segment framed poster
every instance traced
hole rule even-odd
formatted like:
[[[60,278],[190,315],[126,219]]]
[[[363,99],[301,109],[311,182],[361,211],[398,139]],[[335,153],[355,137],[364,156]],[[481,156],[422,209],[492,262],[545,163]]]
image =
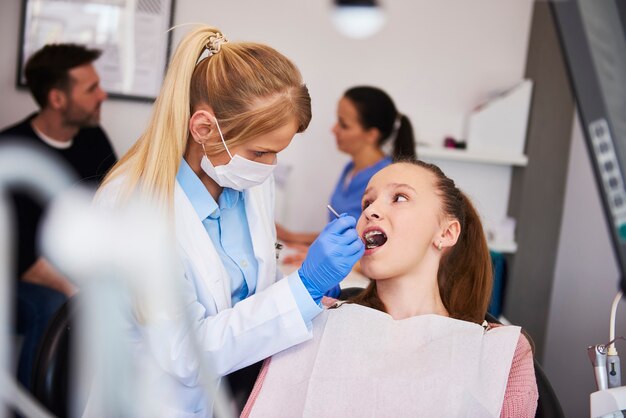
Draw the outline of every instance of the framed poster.
[[[174,0],[23,0],[21,39],[18,63],[17,85],[21,87],[27,86],[22,71],[29,56],[47,43],[72,43],[83,44],[90,48],[97,48],[103,51],[101,57],[93,63],[101,79],[101,87],[112,97],[150,101],[156,98],[163,80],[170,52],[171,34],[168,30],[172,26]]]

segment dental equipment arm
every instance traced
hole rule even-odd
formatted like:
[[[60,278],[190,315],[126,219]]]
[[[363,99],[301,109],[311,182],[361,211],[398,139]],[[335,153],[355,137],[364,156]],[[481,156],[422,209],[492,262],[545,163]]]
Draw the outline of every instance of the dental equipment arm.
[[[610,418],[623,418],[624,416],[621,411],[626,408],[626,387],[621,387],[621,373],[620,362],[617,351],[615,347],[615,341],[625,337],[615,337],[615,318],[618,304],[623,295],[620,290],[615,297],[612,304],[610,322],[610,341],[605,344],[600,344],[588,347],[588,355],[594,368],[594,374],[598,390],[590,395],[590,409],[591,417]]]
[[[606,363],[607,349],[605,345],[600,344],[588,347],[588,355],[592,364],[594,368],[594,373],[597,387],[599,391],[603,390],[608,389],[608,384]]]
[[[0,385],[3,389],[0,394],[0,416],[7,414],[7,406],[11,406],[24,415],[35,418],[51,416],[12,376],[9,365],[11,343],[9,341],[11,319],[10,314],[14,308],[11,289],[14,259],[11,255],[11,248],[13,240],[12,219],[9,201],[5,192],[9,188],[17,185],[29,189],[33,196],[44,201],[50,200],[75,181],[74,176],[55,155],[48,154],[41,150],[26,146],[16,141],[0,146],[0,228],[3,232],[0,237]]]

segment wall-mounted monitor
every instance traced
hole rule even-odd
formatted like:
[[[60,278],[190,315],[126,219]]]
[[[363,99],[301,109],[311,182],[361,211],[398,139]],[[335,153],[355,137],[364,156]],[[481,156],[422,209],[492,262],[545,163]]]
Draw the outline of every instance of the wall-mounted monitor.
[[[622,278],[621,283],[622,290],[626,290],[626,206],[626,111],[626,0],[556,0],[551,3],[552,9],[569,73],[585,138],[593,166]]]

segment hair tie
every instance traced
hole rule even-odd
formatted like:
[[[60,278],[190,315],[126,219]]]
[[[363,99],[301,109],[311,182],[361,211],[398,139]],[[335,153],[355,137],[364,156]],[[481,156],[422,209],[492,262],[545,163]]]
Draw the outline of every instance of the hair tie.
[[[394,121],[393,127],[392,130],[394,132],[398,131],[398,130],[400,127],[403,115],[401,113],[397,113],[397,115]]]
[[[222,44],[229,42],[221,33],[216,33],[209,36],[208,41],[206,44],[206,48],[209,56],[211,56],[220,52]]]

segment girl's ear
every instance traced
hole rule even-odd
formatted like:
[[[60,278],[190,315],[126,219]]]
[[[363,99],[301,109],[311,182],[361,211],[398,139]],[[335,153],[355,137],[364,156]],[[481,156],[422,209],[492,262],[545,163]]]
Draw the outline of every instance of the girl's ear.
[[[201,145],[205,145],[209,143],[211,137],[214,132],[213,127],[213,120],[215,120],[215,116],[208,110],[197,110],[192,115],[189,122],[189,131],[194,141]]]
[[[439,246],[441,244],[441,248],[447,248],[451,247],[455,245],[459,237],[461,230],[460,223],[456,218],[451,220],[447,221],[441,234],[439,241],[435,242],[435,246]]]

